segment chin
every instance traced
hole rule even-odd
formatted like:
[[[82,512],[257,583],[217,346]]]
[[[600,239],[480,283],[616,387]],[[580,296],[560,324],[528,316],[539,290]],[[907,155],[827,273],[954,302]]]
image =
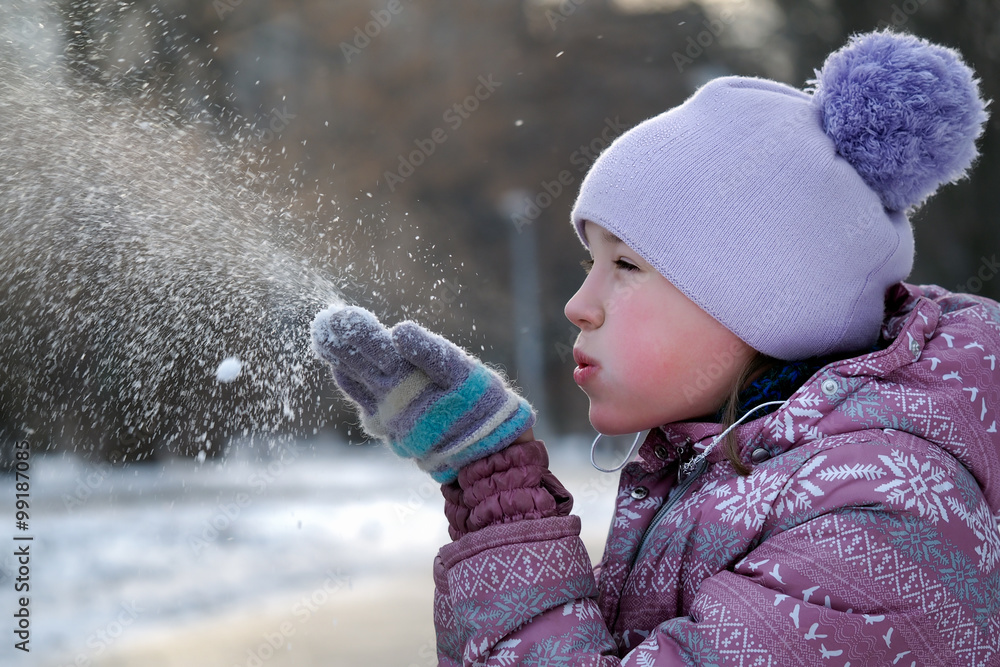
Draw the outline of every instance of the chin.
[[[637,433],[661,425],[661,423],[649,424],[645,421],[631,419],[621,416],[602,414],[592,408],[589,417],[592,426],[597,432],[607,436],[613,436]]]

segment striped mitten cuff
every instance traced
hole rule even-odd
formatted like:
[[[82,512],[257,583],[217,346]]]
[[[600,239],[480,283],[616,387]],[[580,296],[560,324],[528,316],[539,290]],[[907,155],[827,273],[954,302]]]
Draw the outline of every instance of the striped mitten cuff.
[[[363,429],[370,435],[387,442],[396,454],[413,459],[439,483],[453,482],[462,466],[505,448],[534,423],[536,417],[529,403],[510,388],[500,375],[454,344],[412,322],[402,322],[389,331],[368,311],[357,307],[333,307],[318,314],[312,328],[314,351],[333,366],[334,378],[342,392],[358,407]]]

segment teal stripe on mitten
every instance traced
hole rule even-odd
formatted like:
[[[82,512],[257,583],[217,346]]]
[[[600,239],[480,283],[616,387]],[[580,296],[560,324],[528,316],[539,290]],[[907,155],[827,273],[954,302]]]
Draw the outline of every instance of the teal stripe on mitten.
[[[399,449],[418,459],[424,458],[435,444],[439,443],[446,432],[464,415],[474,407],[491,386],[492,378],[487,369],[481,365],[476,365],[466,379],[459,387],[445,395],[432,406],[417,422],[412,430],[401,438],[398,444]]]

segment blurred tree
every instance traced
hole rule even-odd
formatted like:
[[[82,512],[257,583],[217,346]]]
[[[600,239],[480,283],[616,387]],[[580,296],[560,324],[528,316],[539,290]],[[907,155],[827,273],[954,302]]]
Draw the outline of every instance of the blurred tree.
[[[584,255],[567,220],[582,174],[607,142],[627,127],[680,103],[709,77],[731,73],[770,77],[801,87],[850,34],[889,25],[959,49],[979,73],[986,96],[996,98],[1000,49],[999,0],[757,0],[750,2],[719,0],[588,0],[579,4],[546,0],[401,3],[394,13],[388,3],[321,0],[135,0],[61,0],[68,57],[82,77],[189,116],[210,114],[235,133],[244,132],[268,157],[260,187],[299,194],[289,232],[305,239],[303,252],[322,265],[333,237],[350,249],[352,270],[330,267],[349,297],[392,320],[412,316],[512,371],[515,323],[510,318],[508,224],[515,214],[535,226],[539,245],[551,426],[561,430],[586,430],[586,399],[570,379],[573,329],[561,309],[583,278],[577,263]],[[912,280],[965,288],[998,246],[1000,231],[986,223],[997,211],[998,142],[995,116],[981,143],[983,155],[970,180],[945,189],[913,217],[919,250]],[[987,297],[1000,298],[1000,280],[978,286]]]

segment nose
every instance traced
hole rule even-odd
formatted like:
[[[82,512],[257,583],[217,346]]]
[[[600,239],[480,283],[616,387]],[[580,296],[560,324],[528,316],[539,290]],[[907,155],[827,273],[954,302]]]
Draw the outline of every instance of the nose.
[[[604,311],[600,301],[593,293],[593,288],[588,284],[592,281],[586,279],[577,292],[565,305],[564,313],[568,320],[583,331],[599,328],[603,324],[604,318]]]

